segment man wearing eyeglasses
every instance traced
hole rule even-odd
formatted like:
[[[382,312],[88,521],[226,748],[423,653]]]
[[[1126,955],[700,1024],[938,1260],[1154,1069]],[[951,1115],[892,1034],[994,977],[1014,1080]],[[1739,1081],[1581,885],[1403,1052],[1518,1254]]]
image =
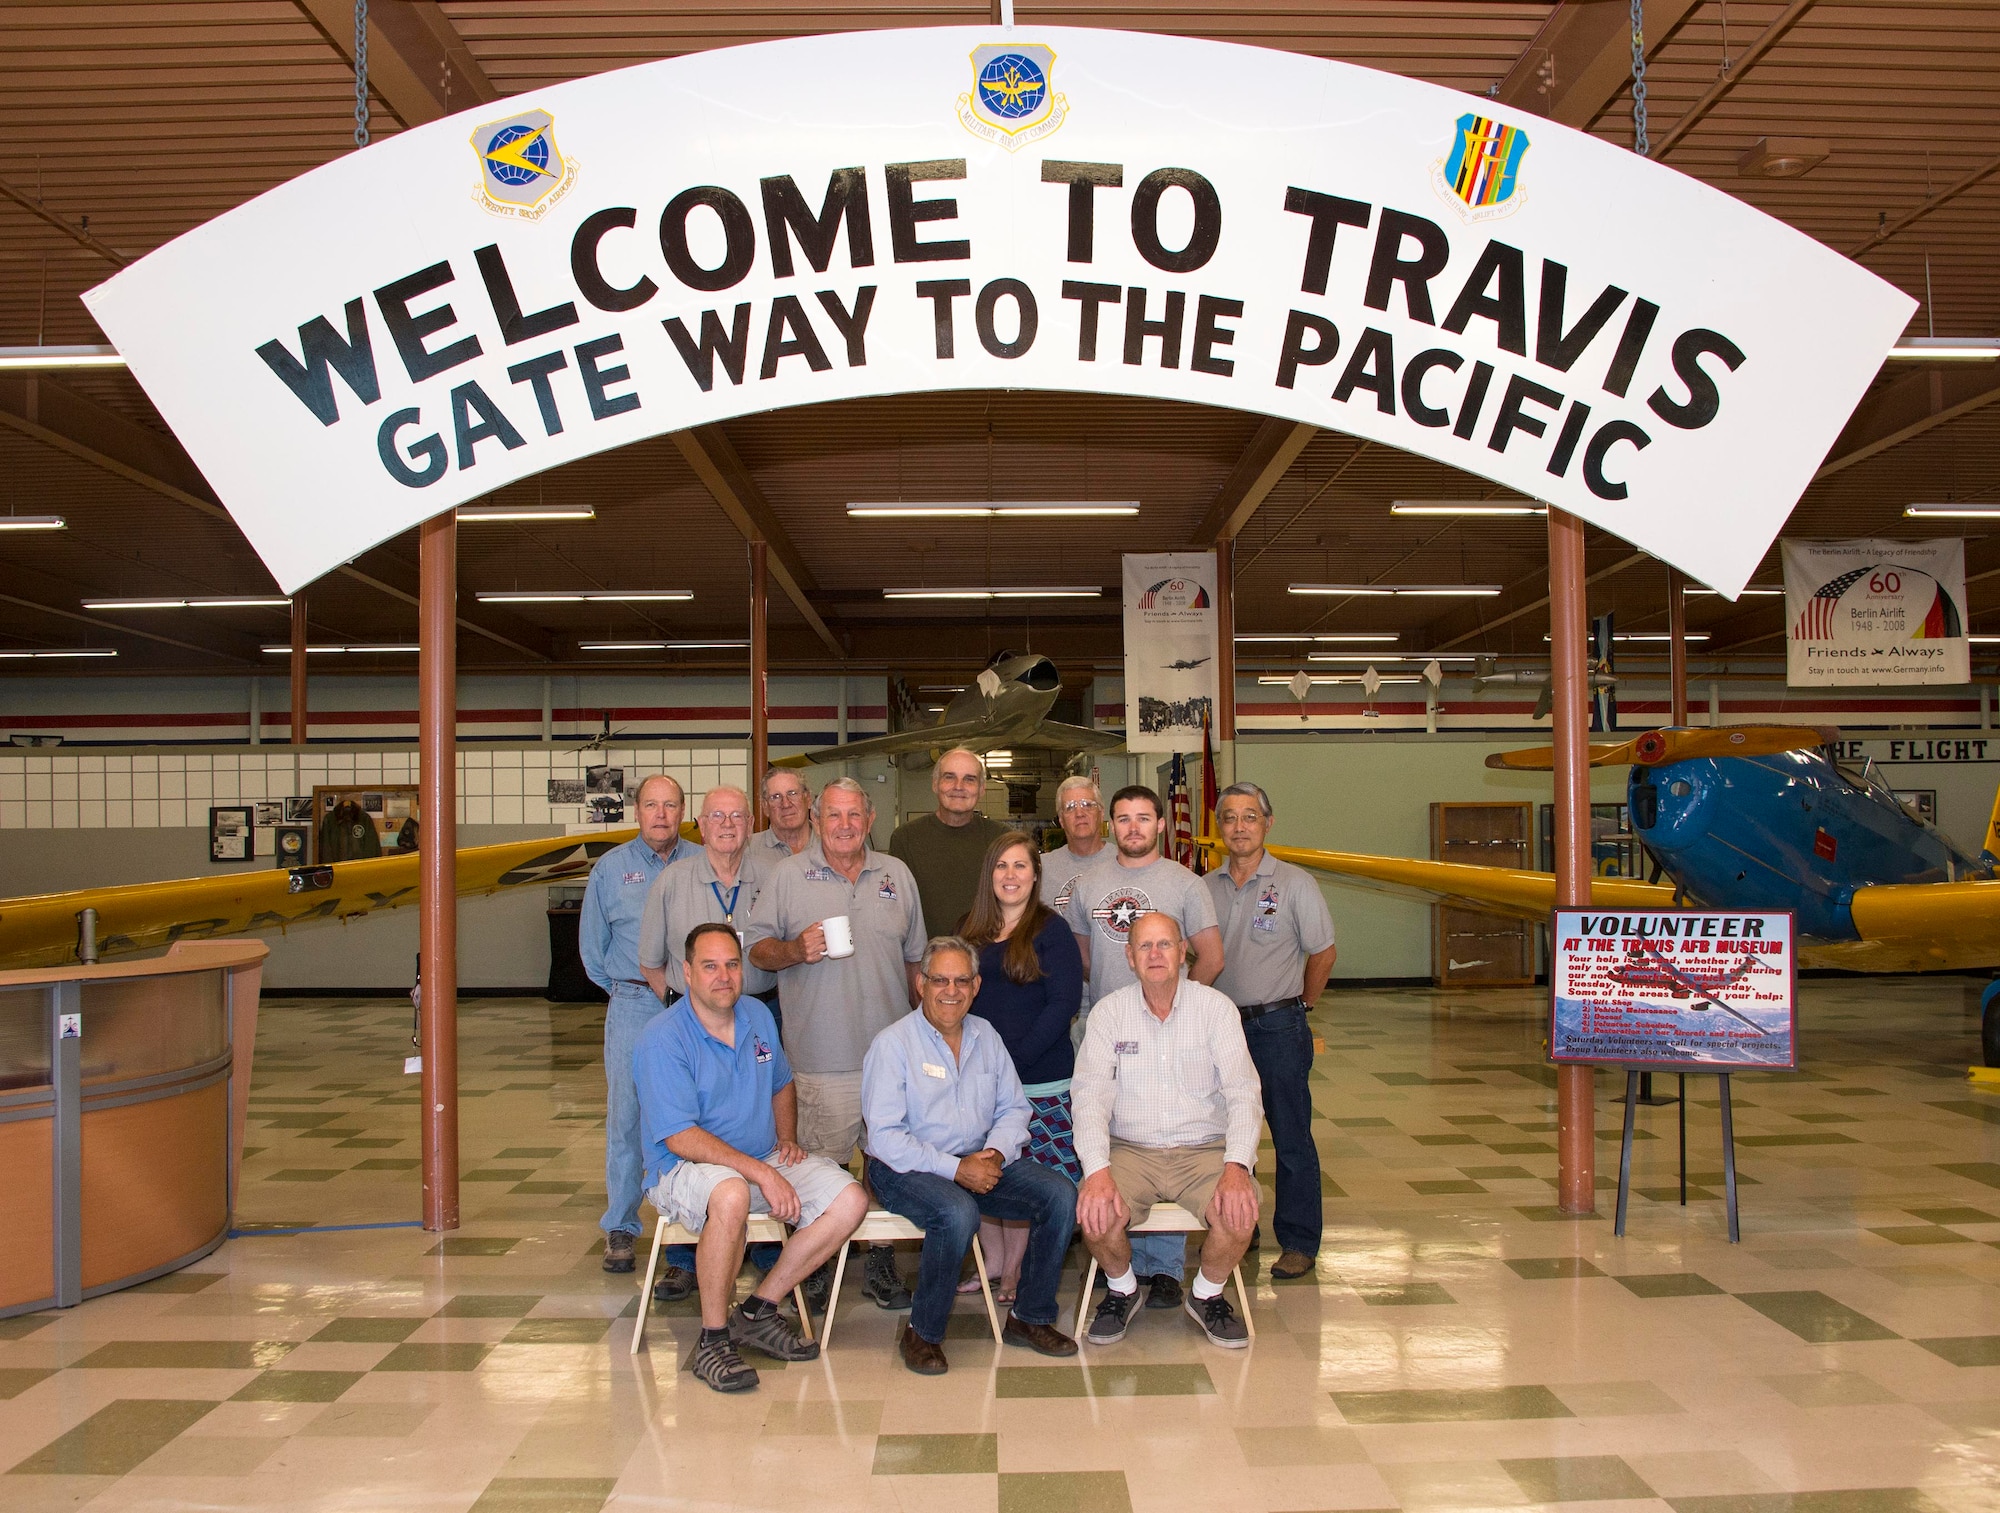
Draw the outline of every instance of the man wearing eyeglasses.
[[[971,907],[979,886],[986,850],[1008,827],[978,811],[986,790],[987,772],[982,756],[966,748],[945,751],[935,764],[931,785],[938,801],[934,813],[907,820],[892,833],[887,850],[908,866],[918,885],[927,935],[938,936],[955,932]]]
[[[769,827],[756,835],[754,848],[769,854],[767,859],[776,860],[802,852],[813,838],[813,797],[799,773],[787,768],[771,767],[763,779],[763,801]]]
[[[640,925],[637,961],[648,985],[670,1007],[688,991],[684,954],[689,932],[703,924],[721,924],[741,934],[760,891],[766,863],[747,843],[751,819],[748,795],[740,788],[722,785],[705,793],[696,816],[704,845],[683,860],[662,870],[647,895]],[[693,1247],[670,1246],[654,1296],[663,1303],[690,1297],[696,1287]],[[782,1035],[774,974],[743,963],[741,991],[764,1002]],[[775,1255],[776,1246],[752,1246],[752,1262],[767,1269]]]
[[[1026,1221],[1030,1227],[1019,1287],[1002,1340],[1052,1356],[1075,1355],[1076,1343],[1057,1329],[1056,1289],[1075,1222],[1076,1189],[1067,1176],[1024,1155],[1030,1110],[1010,1054],[991,1024],[968,1014],[980,985],[974,949],[958,936],[931,937],[921,958],[921,1006],[877,1034],[863,1063],[862,1086],[868,1182],[882,1204],[925,1230],[917,1289],[899,1347],[907,1369],[922,1375],[941,1375],[949,1368],[942,1346],[961,1265],[983,1217]]]
[[[1057,913],[1065,912],[1076,878],[1102,858],[1106,843],[1103,826],[1104,815],[1099,787],[1090,777],[1078,775],[1065,778],[1058,788],[1056,798],[1058,817],[1066,838],[1066,845],[1044,855],[1041,901]]]

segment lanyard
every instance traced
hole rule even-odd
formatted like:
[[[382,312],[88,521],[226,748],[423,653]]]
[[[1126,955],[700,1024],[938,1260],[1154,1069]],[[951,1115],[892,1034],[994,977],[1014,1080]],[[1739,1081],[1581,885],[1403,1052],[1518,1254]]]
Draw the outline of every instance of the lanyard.
[[[733,925],[733,916],[742,885],[740,880],[733,886],[725,902],[718,881],[712,880],[710,886],[718,904],[725,912],[725,923]]]

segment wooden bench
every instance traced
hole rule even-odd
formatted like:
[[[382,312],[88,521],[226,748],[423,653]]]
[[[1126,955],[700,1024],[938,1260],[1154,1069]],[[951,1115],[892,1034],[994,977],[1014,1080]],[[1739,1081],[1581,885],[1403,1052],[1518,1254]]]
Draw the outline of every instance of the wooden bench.
[[[1203,1220],[1172,1201],[1153,1204],[1145,1222],[1128,1226],[1127,1234],[1184,1233],[1204,1232],[1208,1227]],[[1074,1334],[1080,1342],[1084,1339],[1094,1284],[1099,1268],[1093,1254],[1088,1263],[1080,1292]],[[1251,1317],[1247,1291],[1239,1264],[1234,1268],[1233,1278],[1248,1337],[1255,1339],[1255,1329]]]
[[[662,1249],[670,1245],[697,1245],[700,1236],[661,1216],[656,1226],[648,1263],[641,1283],[640,1308],[634,1325],[629,1354],[636,1355],[641,1348],[653,1298],[652,1291]],[[750,1215],[746,1225],[746,1244],[783,1243],[790,1232],[782,1221],[767,1215]],[[815,1337],[802,1288],[795,1288],[793,1294],[803,1336],[808,1342]]]
[[[821,1333],[822,1349],[830,1348],[834,1319],[850,1248],[855,1243],[906,1240],[923,1241],[924,1231],[911,1221],[890,1211],[872,1207],[839,1252]],[[1002,1342],[1002,1326],[995,1305],[980,1243],[976,1234],[972,1238],[971,1250],[991,1330],[996,1344]]]

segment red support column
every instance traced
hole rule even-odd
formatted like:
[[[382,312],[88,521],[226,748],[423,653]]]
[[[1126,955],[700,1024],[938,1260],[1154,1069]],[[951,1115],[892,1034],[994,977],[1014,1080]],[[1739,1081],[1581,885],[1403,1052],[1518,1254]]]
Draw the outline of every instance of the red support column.
[[[1669,652],[1670,696],[1670,725],[1684,728],[1688,722],[1687,688],[1688,676],[1685,599],[1686,578],[1679,570],[1669,567],[1668,574],[1670,647]]]
[[[306,595],[301,591],[293,596],[291,606],[290,711],[291,742],[295,748],[305,745],[308,739],[307,675],[308,615]]]
[[[762,828],[768,820],[763,811],[763,776],[769,764],[768,735],[768,590],[767,543],[760,538],[749,542],[751,575],[750,634],[751,671],[750,688],[751,712],[751,738],[749,783],[755,828]]]
[[[1548,516],[1552,688],[1556,898],[1559,908],[1589,905],[1591,865],[1588,746],[1587,615],[1583,521],[1552,506]],[[1594,1068],[1580,1066],[1557,1067],[1559,1171],[1557,1204],[1563,1213],[1583,1215],[1594,1211],[1595,1167]]]
[[[419,798],[420,802],[419,908],[421,977],[421,1128],[424,1229],[435,1231],[453,1230],[460,1226],[456,996],[457,976],[456,887],[456,516],[448,510],[420,526]]]
[[[1228,786],[1236,781],[1236,671],[1234,645],[1233,537],[1218,537],[1214,547],[1216,564],[1217,650],[1216,658],[1218,702],[1214,725],[1215,733],[1218,788]]]

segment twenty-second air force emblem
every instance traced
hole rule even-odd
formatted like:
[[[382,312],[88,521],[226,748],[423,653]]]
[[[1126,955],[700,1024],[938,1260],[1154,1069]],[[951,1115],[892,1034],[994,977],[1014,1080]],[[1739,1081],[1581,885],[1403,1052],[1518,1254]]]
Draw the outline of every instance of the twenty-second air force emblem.
[[[1470,223],[1512,215],[1527,197],[1519,191],[1518,174],[1530,144],[1527,134],[1519,128],[1468,112],[1457,119],[1454,143],[1448,157],[1433,165],[1433,185],[1438,194]]]
[[[479,163],[479,197],[487,210],[499,214],[537,220],[566,194],[576,179],[576,163],[562,155],[555,140],[552,115],[543,110],[531,110],[475,127],[470,141]]]
[[[972,51],[972,92],[958,97],[958,118],[967,131],[1010,152],[1050,135],[1062,125],[1067,113],[1066,97],[1052,90],[1054,52],[1047,45],[1008,42],[983,44]]]

